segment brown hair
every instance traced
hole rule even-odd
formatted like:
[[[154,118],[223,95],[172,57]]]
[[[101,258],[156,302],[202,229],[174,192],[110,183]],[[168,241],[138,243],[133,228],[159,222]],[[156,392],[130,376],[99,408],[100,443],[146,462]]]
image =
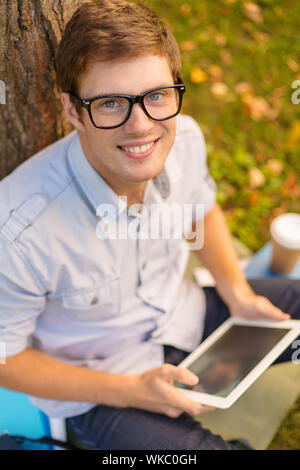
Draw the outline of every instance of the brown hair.
[[[134,3],[124,0],[99,0],[94,3],[85,3],[75,12],[67,24],[56,55],[56,70],[58,83],[63,92],[71,92],[78,95],[79,81],[90,63],[101,61],[111,61],[115,59],[135,57],[149,53],[166,57],[169,63],[171,72],[175,83],[180,83],[182,74],[180,54],[177,43],[171,31],[150,7],[143,2]]]

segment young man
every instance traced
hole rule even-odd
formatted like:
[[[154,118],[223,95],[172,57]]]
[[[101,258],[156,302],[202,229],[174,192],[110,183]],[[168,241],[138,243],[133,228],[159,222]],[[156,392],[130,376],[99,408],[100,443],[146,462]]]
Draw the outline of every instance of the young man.
[[[215,201],[215,185],[207,170],[203,136],[195,121],[189,116],[179,115],[184,86],[182,82],[179,50],[173,35],[148,7],[121,0],[105,0],[83,5],[73,16],[66,28],[57,55],[57,72],[64,110],[76,130],[28,160],[0,183],[0,244],[0,338],[6,345],[7,363],[0,369],[0,385],[32,395],[32,401],[50,416],[65,417],[86,444],[93,449],[232,449],[230,445],[201,426],[193,417],[207,410],[186,397],[173,386],[174,379],[190,385],[195,379],[191,372],[176,365],[231,314],[251,318],[265,317],[280,321],[299,311],[299,285],[291,281],[271,282],[265,280],[248,283],[240,269],[222,213]],[[204,247],[196,252],[216,278],[216,288],[202,289],[183,280],[188,254],[185,240],[142,236],[145,223],[142,210],[173,205],[191,207],[195,239],[201,238],[202,217],[197,217],[197,204],[204,208]],[[116,214],[120,226],[130,228],[125,236],[105,236],[105,230],[114,227]]]

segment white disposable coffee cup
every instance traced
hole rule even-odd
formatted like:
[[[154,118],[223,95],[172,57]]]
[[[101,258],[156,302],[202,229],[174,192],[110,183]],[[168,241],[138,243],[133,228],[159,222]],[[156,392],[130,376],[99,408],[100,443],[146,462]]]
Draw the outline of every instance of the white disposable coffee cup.
[[[276,273],[283,274],[287,274],[291,272],[295,266],[300,256],[300,215],[295,213],[287,213],[279,216],[274,219],[271,224],[270,229],[272,240],[273,250],[271,264],[271,270]]]

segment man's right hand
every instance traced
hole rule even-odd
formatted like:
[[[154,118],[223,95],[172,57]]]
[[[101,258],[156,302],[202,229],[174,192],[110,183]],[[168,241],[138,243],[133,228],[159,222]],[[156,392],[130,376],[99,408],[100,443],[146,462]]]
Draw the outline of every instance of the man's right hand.
[[[42,398],[66,401],[80,401],[121,408],[131,407],[142,409],[176,418],[184,412],[194,415],[213,410],[211,408],[202,406],[190,399],[173,385],[174,380],[187,384],[192,385],[190,379],[194,374],[184,368],[168,364],[152,369],[140,374],[118,374],[98,371],[79,366],[70,365],[43,352],[32,348],[26,348],[25,350],[6,359],[7,363],[0,366],[0,386]],[[198,380],[197,376],[194,385]]]
[[[169,364],[163,364],[162,366],[149,370],[141,374],[130,376],[129,383],[129,388],[127,389],[126,406],[147,410],[152,412],[164,414],[175,419],[184,412],[194,415],[198,415],[204,413],[214,410],[214,408],[203,406],[196,402],[190,399],[177,388],[173,384],[174,380],[189,385],[195,385],[198,381],[198,377],[185,368],[180,367]]]

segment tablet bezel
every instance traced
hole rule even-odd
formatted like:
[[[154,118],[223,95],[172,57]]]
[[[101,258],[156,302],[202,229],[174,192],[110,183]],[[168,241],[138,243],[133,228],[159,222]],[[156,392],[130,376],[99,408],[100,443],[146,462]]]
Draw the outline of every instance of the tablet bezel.
[[[222,397],[214,395],[181,388],[175,385],[177,389],[193,400],[205,405],[225,409],[231,406],[249,387],[273,362],[300,334],[300,320],[275,321],[263,320],[248,320],[238,317],[230,317],[207,338],[190,354],[177,366],[189,369],[189,366],[212,345],[233,325],[259,326],[263,327],[282,328],[289,330],[266,355],[227,396],[228,397]]]

